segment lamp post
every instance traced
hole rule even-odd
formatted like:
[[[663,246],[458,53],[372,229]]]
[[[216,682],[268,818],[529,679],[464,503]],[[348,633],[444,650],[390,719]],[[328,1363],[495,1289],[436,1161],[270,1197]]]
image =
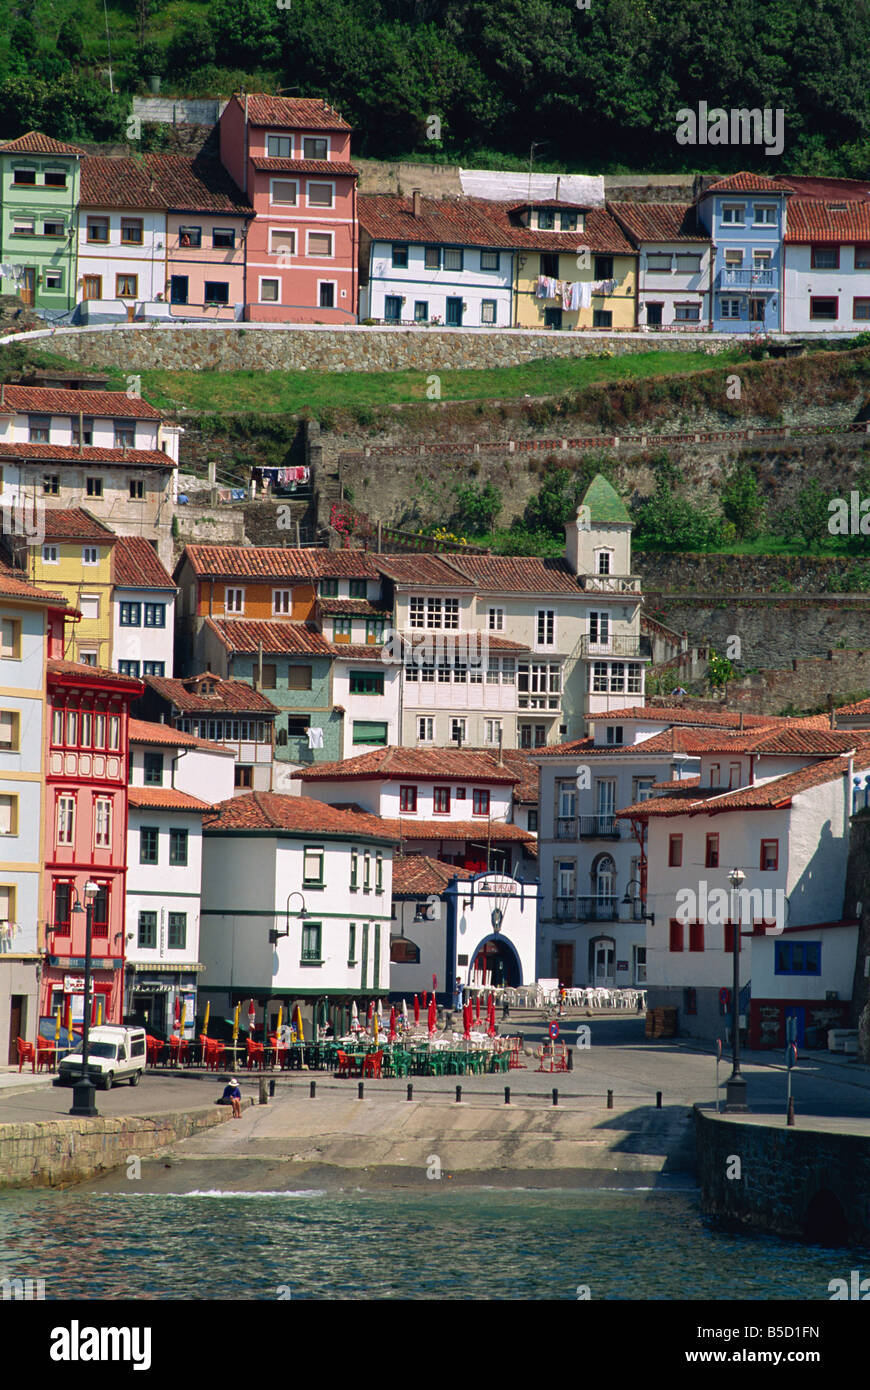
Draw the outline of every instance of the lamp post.
[[[740,1073],[739,1054],[739,1019],[740,1005],[739,1001],[740,981],[739,975],[740,955],[740,932],[739,909],[735,912],[736,894],[745,879],[745,874],[738,867],[729,871],[728,878],[732,892],[731,908],[732,932],[732,1072],[726,1084],[725,1112],[738,1112],[747,1110],[747,1091],[745,1077]]]
[[[85,908],[80,904],[77,893],[73,913],[86,912],[86,930],[82,1052],[82,1078],[75,1084],[73,1092],[73,1103],[69,1111],[71,1115],[95,1116],[99,1113],[94,1103],[95,1088],[89,1076],[88,1067],[90,1020],[91,957],[94,901],[99,891],[99,885],[89,879],[84,887]]]
[[[636,901],[640,901],[643,910],[646,906],[645,900],[639,896],[633,898],[630,892],[631,887],[635,884],[642,890],[642,882],[638,879],[631,879],[627,886],[626,892],[622,900],[622,905],[628,907],[632,907]],[[655,914],[642,910],[639,919],[635,917],[635,920],[649,921],[653,926],[655,923]]]
[[[289,905],[292,898],[299,896],[302,906],[294,915],[304,922],[309,914],[307,910],[304,897],[300,891],[288,893],[286,904],[286,916],[287,922],[285,931],[280,931],[276,928],[270,929],[269,934],[269,942],[275,946],[282,937],[290,937],[290,909]],[[268,1048],[268,999],[264,1003],[264,1056]]]

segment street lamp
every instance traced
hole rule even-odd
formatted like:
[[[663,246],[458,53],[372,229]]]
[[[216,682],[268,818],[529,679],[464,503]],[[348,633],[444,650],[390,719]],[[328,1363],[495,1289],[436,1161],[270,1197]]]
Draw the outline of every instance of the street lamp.
[[[76,892],[73,910],[74,914],[86,913],[86,930],[82,1054],[82,1079],[74,1085],[73,1103],[69,1111],[71,1115],[95,1116],[99,1113],[94,1103],[95,1089],[88,1072],[90,1016],[91,957],[94,901],[99,892],[99,885],[89,878],[84,887],[85,908],[83,908]]]
[[[622,900],[622,905],[628,907],[633,907],[634,902],[640,899],[643,908],[645,906],[645,902],[638,893],[637,898],[633,898],[630,892],[631,887],[635,884],[642,890],[642,882],[638,879],[631,879],[628,884],[624,898]],[[642,911],[639,920],[647,921],[654,925],[655,921],[655,914]]]
[[[286,903],[286,913],[287,923],[285,931],[280,931],[276,928],[270,929],[269,934],[269,943],[275,946],[282,937],[290,937],[290,909],[289,905],[292,898],[299,897],[301,901],[301,908],[293,914],[304,922],[308,915],[303,894],[297,891],[289,893]],[[268,1048],[268,998],[264,1002],[264,1021],[263,1025],[264,1037],[264,1055]]]
[[[739,1055],[739,1003],[740,981],[739,977],[740,953],[740,932],[739,909],[735,912],[736,895],[746,877],[742,870],[735,868],[729,872],[728,877],[732,892],[731,907],[732,932],[732,1073],[726,1084],[725,1112],[747,1111],[747,1091],[745,1078],[740,1074]]]

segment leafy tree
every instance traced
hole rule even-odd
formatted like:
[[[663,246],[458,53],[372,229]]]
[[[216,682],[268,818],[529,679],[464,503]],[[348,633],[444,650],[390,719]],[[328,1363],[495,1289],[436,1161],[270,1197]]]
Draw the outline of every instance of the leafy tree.
[[[705,550],[720,543],[723,538],[722,522],[706,508],[697,506],[675,493],[668,482],[659,479],[652,497],[636,505],[636,530],[633,537],[633,546],[656,550]]]
[[[213,27],[200,17],[184,19],[174,31],[168,48],[166,61],[169,73],[182,78],[189,72],[214,63],[217,52]]]
[[[735,669],[733,663],[727,658],[722,656],[711,649],[706,675],[710,685],[715,688],[727,688],[727,684],[735,677]]]
[[[720,493],[722,511],[727,520],[734,525],[736,536],[741,539],[750,539],[763,531],[766,519],[764,502],[761,495],[755,471],[743,462],[738,462],[726,477]]]
[[[788,538],[800,538],[810,551],[817,550],[831,538],[828,526],[831,515],[828,509],[829,497],[816,479],[812,479],[800,489],[795,506],[782,508],[779,514],[778,531]]]
[[[84,50],[84,43],[81,30],[77,22],[72,16],[68,16],[62,23],[59,30],[56,43],[58,51],[71,63],[76,63],[81,60]]]
[[[457,485],[455,491],[456,506],[455,515],[463,525],[476,534],[481,535],[490,534],[503,504],[501,492],[491,480],[481,487],[471,483]]]

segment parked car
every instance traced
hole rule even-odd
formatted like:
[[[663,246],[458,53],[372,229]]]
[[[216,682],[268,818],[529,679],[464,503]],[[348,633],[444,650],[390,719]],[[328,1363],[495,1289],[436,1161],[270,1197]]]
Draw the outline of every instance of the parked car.
[[[146,1067],[146,1036],[144,1028],[113,1025],[99,1025],[89,1031],[88,1074],[101,1089],[109,1090],[118,1081],[128,1080],[131,1086],[137,1085]],[[58,1084],[73,1084],[83,1079],[83,1059],[80,1045],[60,1062]]]

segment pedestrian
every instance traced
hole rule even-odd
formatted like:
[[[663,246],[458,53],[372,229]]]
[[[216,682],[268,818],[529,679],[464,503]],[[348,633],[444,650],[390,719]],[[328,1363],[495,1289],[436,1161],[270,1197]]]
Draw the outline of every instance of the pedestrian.
[[[455,981],[454,992],[454,1008],[459,1011],[463,1005],[463,987],[460,977],[457,976]]]
[[[230,1102],[232,1106],[233,1118],[241,1118],[241,1092],[237,1078],[231,1078],[224,1090],[222,1098],[222,1103]]]

